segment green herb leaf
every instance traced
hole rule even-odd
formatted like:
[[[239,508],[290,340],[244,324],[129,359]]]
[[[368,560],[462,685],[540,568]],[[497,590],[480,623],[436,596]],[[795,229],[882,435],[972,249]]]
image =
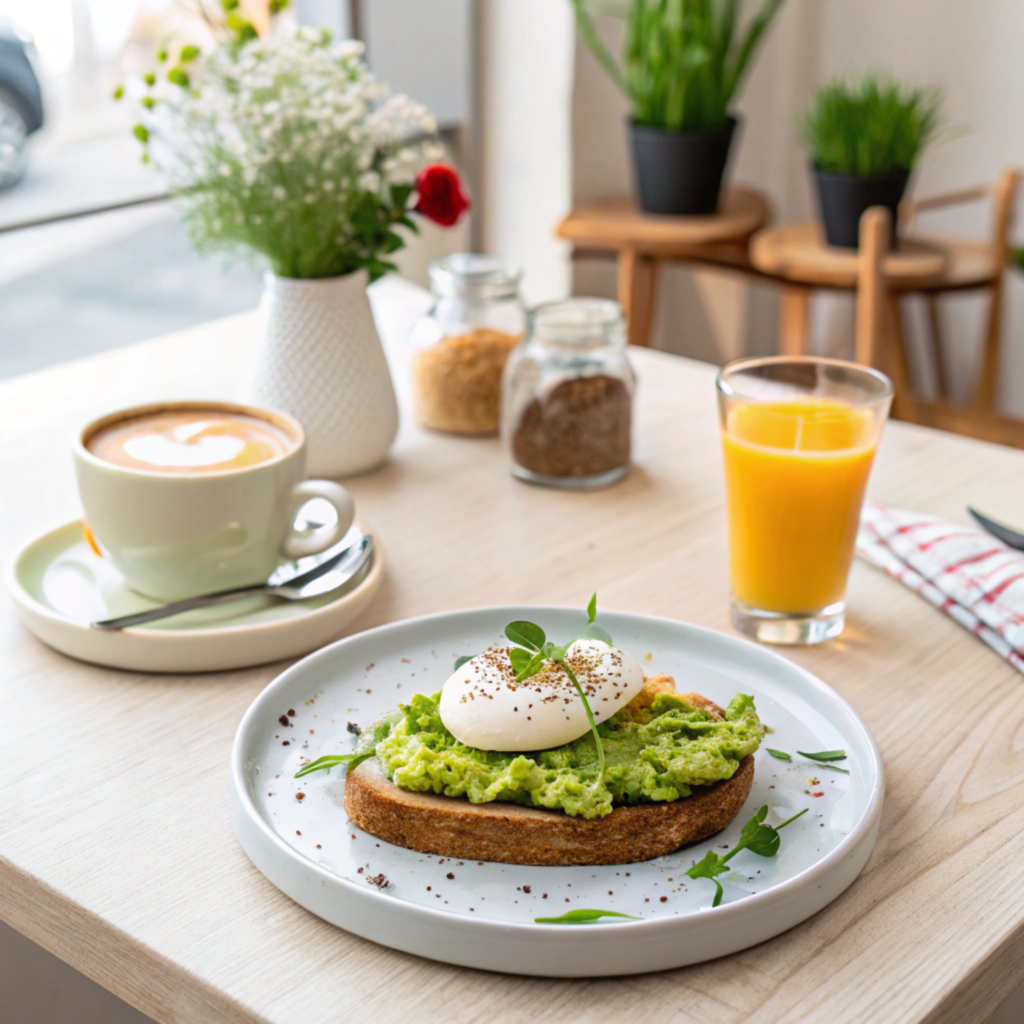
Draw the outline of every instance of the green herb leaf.
[[[112,94],[112,98],[117,101],[123,98],[125,90],[123,85],[119,84],[114,89]]]
[[[167,78],[169,82],[183,88],[187,88],[190,81],[188,74],[180,67],[173,67],[167,71]]]
[[[766,752],[773,757],[780,760],[788,761],[792,761],[792,756],[785,752],[770,748],[765,748]]]
[[[584,909],[577,909],[566,913],[559,917],[535,918],[535,923],[550,924],[576,924],[593,922],[604,917],[612,917],[639,920],[636,916],[622,913],[602,910]]]
[[[727,870],[724,859],[720,858],[714,851],[709,850],[703,859],[688,870],[686,874],[693,879],[706,878],[714,883],[716,890],[712,905],[713,908],[719,906],[723,897],[723,889],[716,876],[723,873]]]
[[[143,124],[139,123],[134,126],[133,133],[138,140],[144,144],[148,142],[150,135],[149,131]]]
[[[472,660],[477,656],[462,656],[456,659],[454,670],[457,671],[465,664]]]
[[[610,646],[613,642],[611,636],[602,628],[594,624],[590,624],[582,630],[577,639],[592,639],[604,642]]]
[[[589,602],[587,608],[588,623],[593,624],[596,618],[597,601],[596,592],[595,592]]]
[[[185,44],[180,51],[179,60],[182,63],[186,63],[195,60],[200,54],[199,48],[190,44]]]
[[[325,770],[329,772],[331,768],[340,765],[346,765],[346,771],[351,771],[364,761],[375,756],[375,748],[361,753],[352,753],[344,755],[328,755],[320,758],[304,766],[294,775],[296,779],[318,771]]]
[[[517,675],[525,670],[534,658],[529,651],[522,648],[517,647],[510,649],[509,654],[510,660]]]
[[[824,762],[843,760],[848,759],[845,750],[832,750],[814,753],[799,751],[796,752],[801,756],[809,758],[813,760]]]
[[[852,773],[848,770],[833,764],[825,763],[820,763],[817,767],[827,769],[849,775]]]
[[[709,850],[701,861],[691,867],[686,873],[691,879],[708,878],[716,884],[716,892],[712,906],[717,907],[721,902],[723,894],[722,887],[716,877],[728,870],[727,864],[735,855],[743,850],[747,850],[759,856],[768,857],[777,855],[780,843],[779,831],[807,812],[807,807],[777,826],[766,825],[765,821],[768,811],[767,805],[763,805],[747,823],[742,827],[740,839],[732,850],[720,858],[714,851]]]
[[[543,629],[533,623],[522,621],[517,621],[506,625],[505,632],[506,637],[514,643],[536,651],[541,651],[544,646],[546,638]]]
[[[168,52],[165,48],[157,49],[156,56],[157,61],[163,63],[168,59]]]
[[[703,859],[691,867],[686,873],[693,879],[702,878],[713,878],[728,870],[722,858],[713,850],[708,850]]]
[[[543,667],[546,659],[543,653],[538,652],[528,661],[522,669],[518,670],[516,678],[517,682],[521,682],[531,677],[539,672]]]
[[[143,80],[146,85],[150,87],[154,86],[156,83],[156,75],[152,72],[148,72],[143,75]]]

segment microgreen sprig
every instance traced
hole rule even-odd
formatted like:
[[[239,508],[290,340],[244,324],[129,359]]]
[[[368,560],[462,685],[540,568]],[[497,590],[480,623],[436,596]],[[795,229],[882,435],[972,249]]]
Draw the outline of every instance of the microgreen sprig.
[[[566,658],[569,648],[580,639],[594,639],[612,646],[612,637],[595,623],[597,603],[595,592],[587,607],[587,624],[575,638],[562,646],[558,646],[547,640],[544,630],[539,626],[528,621],[518,620],[507,625],[504,634],[516,646],[509,650],[509,657],[516,674],[516,682],[522,682],[540,672],[549,660],[563,669],[575,688],[582,702],[597,749],[599,765],[599,781],[603,786],[605,769],[605,755],[595,719],[585,694]]]
[[[616,912],[583,908],[567,912],[559,917],[551,917],[535,918],[535,923],[560,925],[565,924],[578,924],[596,921],[603,917],[614,917],[638,920],[637,916]]]
[[[828,762],[848,759],[845,750],[834,750],[812,753],[797,751],[798,755],[808,758],[817,762],[816,767],[827,769],[849,775],[851,771]],[[765,748],[768,754],[777,759],[787,761],[792,761],[792,755],[782,751],[769,748]]]
[[[743,826],[740,839],[734,848],[722,857],[710,849],[701,861],[691,867],[686,873],[692,879],[707,878],[714,882],[716,891],[712,906],[719,907],[723,896],[723,889],[717,877],[727,871],[726,865],[736,854],[745,849],[761,857],[772,857],[777,853],[780,845],[779,831],[786,826],[807,812],[807,807],[777,826],[763,824],[769,808],[765,804],[756,813],[752,819]]]
[[[375,747],[363,752],[338,755],[326,755],[304,766],[295,774],[294,778],[299,778],[317,771],[324,770],[328,771],[335,766],[346,765],[346,772],[353,770],[364,761],[374,756]]]

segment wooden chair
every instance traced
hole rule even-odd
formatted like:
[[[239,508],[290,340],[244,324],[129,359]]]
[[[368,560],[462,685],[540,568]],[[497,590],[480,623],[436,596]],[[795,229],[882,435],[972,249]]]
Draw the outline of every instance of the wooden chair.
[[[886,215],[878,210],[868,211],[862,220],[858,252],[827,247],[818,224],[792,224],[763,231],[752,239],[750,252],[753,268],[783,286],[780,314],[780,351],[792,354],[808,352],[809,297],[816,289],[837,289],[857,292],[857,359],[887,371],[895,384],[894,416],[970,436],[1024,447],[1024,421],[1002,416],[994,410],[999,363],[1003,294],[1013,207],[1021,174],[1009,169],[993,185],[905,203],[900,210],[902,244],[895,252],[884,251]],[[938,299],[945,293],[988,290],[990,299],[982,361],[970,407],[956,406],[949,399],[948,376],[943,355]],[[923,294],[928,307],[931,347],[940,393],[937,401],[927,401],[912,392],[900,299],[908,294]],[[983,198],[993,199],[992,231],[986,241],[911,235],[908,230],[919,213]]]
[[[938,299],[945,292],[984,289],[990,292],[982,359],[974,391],[973,408],[984,414],[994,414],[996,389],[1001,350],[1001,335],[1005,274],[1008,262],[1014,205],[1021,175],[1017,169],[1003,171],[994,184],[904,202],[900,208],[901,229],[910,230],[919,214],[943,208],[988,199],[992,200],[991,230],[987,241],[936,239],[934,243],[948,249],[950,261],[942,278],[931,287],[922,288],[927,303],[931,354],[940,398],[946,400],[949,396],[948,375],[945,364]]]
[[[888,288],[884,270],[891,234],[891,214],[885,207],[871,207],[861,217],[858,236],[855,335],[855,362],[878,368],[887,373],[894,384],[893,414],[901,419],[918,421],[919,413],[912,389],[901,327],[898,301]]]

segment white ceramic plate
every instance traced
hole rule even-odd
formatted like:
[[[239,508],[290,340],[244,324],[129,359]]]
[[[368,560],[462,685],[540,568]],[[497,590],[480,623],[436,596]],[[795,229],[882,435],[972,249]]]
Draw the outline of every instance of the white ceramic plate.
[[[650,862],[608,867],[533,867],[448,860],[383,843],[349,823],[342,806],[343,780],[338,771],[293,779],[302,759],[351,750],[356,738],[345,729],[348,721],[364,726],[416,692],[437,693],[460,655],[473,654],[500,640],[505,623],[525,617],[542,625],[551,638],[572,637],[586,621],[579,609],[506,607],[435,615],[389,625],[340,641],[304,659],[273,681],[249,708],[235,737],[231,776],[235,834],[252,861],[278,888],[312,912],[342,928],[391,947],[455,964],[521,974],[566,977],[632,974],[674,968],[735,952],[773,937],[813,915],[842,893],[860,873],[876,840],[884,791],[883,770],[876,743],[854,710],[826,684],[780,656],[746,641],[674,621],[624,613],[599,612],[598,623],[651,674],[671,673],[681,691],[698,691],[724,706],[739,690],[753,695],[763,721],[773,729],[766,745],[789,752],[846,749],[848,776],[797,758],[789,764],[758,751],[753,792],[733,825],[712,839]],[[781,852],[771,860],[742,851],[732,862],[722,906],[711,909],[714,885],[683,873],[710,848],[733,847],[741,827],[763,803],[770,807],[770,824],[809,807],[809,812],[782,831]],[[535,925],[537,916],[557,916],[576,907],[635,914],[640,920],[568,926]],[[371,880],[382,873],[390,883],[381,890]]]
[[[7,568],[7,586],[25,624],[42,642],[75,659],[132,671],[189,673],[233,669],[299,656],[337,638],[368,605],[384,576],[384,556],[376,535],[371,566],[353,584],[322,597],[295,602],[260,596],[190,612],[148,625],[115,632],[90,629],[90,621],[146,610],[159,604],[133,592],[109,561],[96,555],[84,538],[82,520],[74,520],[33,539],[18,552]],[[353,544],[362,536],[366,526],[356,523],[338,546]]]

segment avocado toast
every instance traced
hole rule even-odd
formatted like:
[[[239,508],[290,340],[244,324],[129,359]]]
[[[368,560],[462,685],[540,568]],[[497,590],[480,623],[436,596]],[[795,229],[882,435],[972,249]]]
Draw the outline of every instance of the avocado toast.
[[[764,733],[751,697],[738,693],[724,710],[701,694],[678,695],[671,676],[651,677],[596,624],[596,594],[587,607],[587,623],[576,638],[561,646],[550,642],[539,625],[521,620],[506,625],[505,634],[513,646],[491,647],[477,656],[460,658],[439,694],[418,694],[363,731],[354,753],[326,756],[303,766],[297,776],[347,765],[344,805],[352,821],[367,832],[395,844],[447,857],[541,865],[627,863],[656,857],[725,829],[740,810],[753,784],[753,758]]]
[[[754,757],[749,752],[740,757],[730,776],[706,785],[690,785],[688,796],[614,806],[608,813],[590,818],[503,800],[475,803],[435,791],[436,785],[417,791],[405,789],[391,781],[379,757],[371,757],[347,773],[344,795],[344,808],[355,825],[389,843],[446,857],[538,865],[586,865],[629,863],[661,856],[720,831],[735,818],[749,794],[754,774]],[[667,676],[649,677],[640,694],[616,716],[622,723],[646,717],[648,725],[659,717],[652,710],[660,694],[673,694],[674,682]],[[694,693],[679,697],[673,699],[688,704],[709,722],[725,723],[726,713],[710,700]]]

